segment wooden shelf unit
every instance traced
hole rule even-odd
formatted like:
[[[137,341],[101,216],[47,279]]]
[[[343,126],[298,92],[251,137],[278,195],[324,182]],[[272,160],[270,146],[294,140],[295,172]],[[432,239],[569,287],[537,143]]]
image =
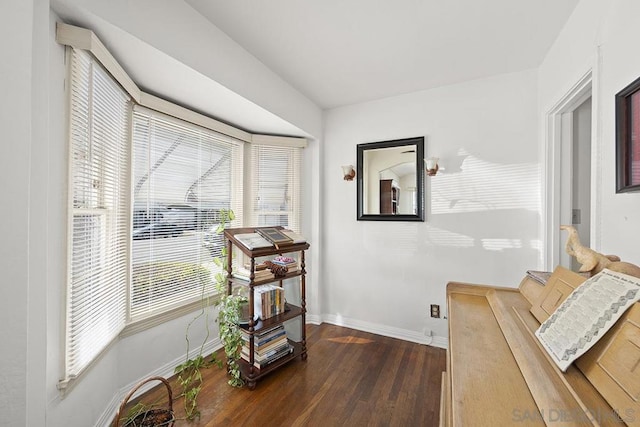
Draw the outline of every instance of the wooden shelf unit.
[[[250,390],[254,389],[258,380],[299,356],[302,360],[306,360],[307,356],[305,324],[306,320],[306,288],[305,251],[310,248],[308,242],[268,248],[249,249],[234,237],[239,234],[254,233],[259,227],[240,228],[228,229],[224,231],[227,244],[227,291],[230,295],[234,285],[249,286],[249,311],[250,317],[249,324],[241,326],[249,335],[249,349],[250,361],[239,360],[241,373]],[[288,339],[293,348],[293,352],[260,369],[254,367],[254,335],[264,329],[270,328],[296,318],[300,318],[301,326],[301,336],[299,342]],[[300,305],[287,303],[288,310],[278,315],[262,320],[254,321],[254,291],[255,287],[266,284],[279,282],[281,288],[285,280],[299,278],[300,294]],[[256,269],[256,258],[289,254],[298,253],[299,271],[289,272],[284,276],[266,279],[254,280],[254,276]],[[233,277],[233,252],[234,246],[250,259],[250,281],[244,280]],[[282,229],[284,227],[263,227]]]

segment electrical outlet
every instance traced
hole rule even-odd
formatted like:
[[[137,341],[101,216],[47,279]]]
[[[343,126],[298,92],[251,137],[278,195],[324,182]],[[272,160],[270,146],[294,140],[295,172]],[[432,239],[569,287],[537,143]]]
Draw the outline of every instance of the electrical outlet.
[[[440,318],[440,306],[435,304],[431,304],[430,307],[430,314],[432,318]]]

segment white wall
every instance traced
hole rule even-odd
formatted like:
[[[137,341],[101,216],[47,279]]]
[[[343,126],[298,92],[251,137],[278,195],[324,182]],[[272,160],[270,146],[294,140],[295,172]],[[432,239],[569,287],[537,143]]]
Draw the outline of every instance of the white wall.
[[[516,287],[527,269],[535,269],[538,265],[541,247],[538,226],[540,211],[539,171],[536,116],[537,104],[536,71],[530,70],[331,110],[326,113],[323,174],[324,270],[322,288],[325,320],[417,341],[426,341],[424,331],[432,330],[440,345],[446,342],[446,319],[435,320],[428,317],[429,304],[440,304],[445,311],[445,286],[448,281],[467,281]],[[426,222],[376,222],[356,221],[356,184],[340,179],[340,165],[354,162],[358,143],[422,136],[426,136],[425,156],[438,156],[442,168],[436,177],[426,177]]]
[[[615,194],[615,120],[614,95],[640,76],[640,57],[637,53],[637,42],[640,38],[640,28],[637,24],[637,18],[640,14],[640,3],[632,0],[620,0],[615,2],[607,24],[602,46],[602,64],[600,78],[601,98],[599,104],[599,117],[602,126],[601,154],[601,181],[599,190],[601,195],[601,216],[599,220],[600,248],[603,252],[617,254],[625,261],[640,264],[640,252],[637,238],[640,234],[640,193]]]
[[[594,249],[619,255],[623,260],[640,264],[640,255],[635,236],[640,236],[640,193],[615,194],[615,120],[614,95],[640,75],[640,56],[633,53],[637,50],[637,41],[640,37],[640,28],[633,22],[640,13],[640,3],[633,0],[617,0],[606,2],[595,0],[581,0],[563,31],[552,47],[540,68],[539,74],[540,122],[544,122],[547,112],[589,69],[593,70],[593,129],[594,145],[593,152],[594,192],[592,196],[593,231],[592,240]]]
[[[0,69],[3,102],[0,103],[0,122],[4,136],[0,148],[0,196],[3,201],[2,216],[0,227],[3,243],[0,247],[0,257],[2,268],[2,277],[0,281],[0,335],[2,342],[0,353],[2,368],[0,375],[0,410],[3,414],[3,422],[7,425],[25,425],[27,418],[27,397],[28,380],[26,371],[28,342],[29,320],[29,297],[33,294],[29,277],[29,225],[31,140],[34,130],[35,110],[32,97],[33,61],[32,52],[34,16],[34,1],[4,2],[0,5],[1,16],[12,16],[0,27],[1,40],[14,40],[13,44],[5,43]]]

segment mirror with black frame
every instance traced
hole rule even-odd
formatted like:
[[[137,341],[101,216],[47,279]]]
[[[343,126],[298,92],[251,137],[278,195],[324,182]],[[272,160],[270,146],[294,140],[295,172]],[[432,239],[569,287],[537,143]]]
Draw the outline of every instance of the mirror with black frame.
[[[388,221],[424,221],[424,170],[423,166],[424,150],[424,136],[404,139],[357,144],[357,220]]]

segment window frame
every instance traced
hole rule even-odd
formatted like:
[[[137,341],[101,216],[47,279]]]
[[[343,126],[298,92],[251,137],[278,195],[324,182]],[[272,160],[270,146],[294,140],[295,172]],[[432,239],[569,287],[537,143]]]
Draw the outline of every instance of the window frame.
[[[130,142],[132,147],[131,166],[131,174],[135,179],[136,161],[136,131],[135,126],[141,125],[144,120],[149,120],[149,146],[146,148],[150,153],[154,151],[154,135],[161,133],[168,134],[181,131],[186,132],[187,140],[182,143],[192,144],[197,140],[201,143],[203,139],[207,142],[219,144],[214,147],[223,151],[228,150],[230,166],[229,177],[229,206],[224,209],[233,209],[236,218],[228,224],[234,228],[243,224],[243,186],[242,180],[244,160],[244,143],[233,138],[228,137],[193,124],[144,107],[134,106],[134,112],[132,137]],[[176,298],[172,297],[162,307],[145,311],[135,307],[134,300],[134,291],[135,279],[133,278],[129,289],[128,308],[129,312],[128,325],[143,322],[148,318],[159,320],[167,319],[166,313],[181,312],[180,308],[185,305],[190,307],[195,304],[196,308],[201,306],[201,293],[178,301],[181,297]],[[152,247],[156,241],[159,246],[171,242],[173,238],[161,239],[141,239],[137,241],[132,237],[131,275],[135,269],[134,259],[136,259],[135,246],[143,246],[146,241]],[[171,155],[162,159],[162,163],[157,164],[158,168],[151,171],[145,183],[148,184],[154,181],[153,172],[159,171],[162,166],[168,164]],[[131,215],[135,213],[137,199],[135,193],[139,189],[136,181],[131,192],[132,202]],[[208,297],[215,297],[215,290],[212,282],[209,292],[204,293]],[[197,152],[206,154],[206,147],[199,147]],[[196,209],[202,206],[198,203],[189,204]],[[149,194],[157,195],[155,191],[148,189]],[[197,238],[202,237],[196,229],[192,234],[198,234]],[[153,262],[158,262],[157,258],[152,256]],[[200,253],[206,251],[198,246]],[[193,218],[197,222],[198,213]],[[175,249],[185,249],[182,245]],[[175,317],[171,313],[170,318]]]
[[[616,193],[632,192],[636,192],[640,191],[640,135],[637,133],[640,128],[640,78],[638,78],[615,95],[616,137]]]
[[[287,216],[286,226],[296,232],[301,233],[301,203],[302,195],[301,174],[303,158],[302,146],[294,144],[273,143],[266,142],[257,144],[252,144],[249,148],[247,158],[250,179],[248,184],[247,211],[249,226],[283,225],[281,224],[262,223],[259,219],[261,215]],[[259,208],[258,192],[261,186],[260,178],[261,174],[261,163],[257,154],[259,150],[268,152],[271,150],[275,151],[276,155],[271,154],[263,157],[275,159],[279,153],[286,155],[288,171],[285,178],[287,187],[289,210],[263,210]]]
[[[128,283],[128,258],[120,253],[129,249],[128,193],[129,189],[128,168],[131,109],[131,99],[102,65],[86,52],[68,50],[68,78],[70,82],[68,94],[68,171],[69,177],[67,234],[69,243],[68,248],[65,308],[64,361],[64,377],[59,386],[66,387],[68,382],[81,375],[121,332],[126,324],[126,290]],[[85,314],[92,306],[86,299],[86,289],[91,289],[92,299],[108,302],[98,310],[91,310],[90,317]],[[89,228],[77,228],[76,224],[83,225],[82,217],[97,219],[98,226],[87,223]],[[86,115],[76,110],[85,103],[88,110]],[[97,250],[99,254],[96,273],[93,254]],[[90,343],[97,349],[89,351],[82,350]],[[108,94],[109,98],[100,98],[98,94]],[[98,240],[93,237],[95,231],[99,232]],[[83,186],[76,183],[84,181],[89,183]],[[91,331],[91,337],[87,337],[87,331]]]

